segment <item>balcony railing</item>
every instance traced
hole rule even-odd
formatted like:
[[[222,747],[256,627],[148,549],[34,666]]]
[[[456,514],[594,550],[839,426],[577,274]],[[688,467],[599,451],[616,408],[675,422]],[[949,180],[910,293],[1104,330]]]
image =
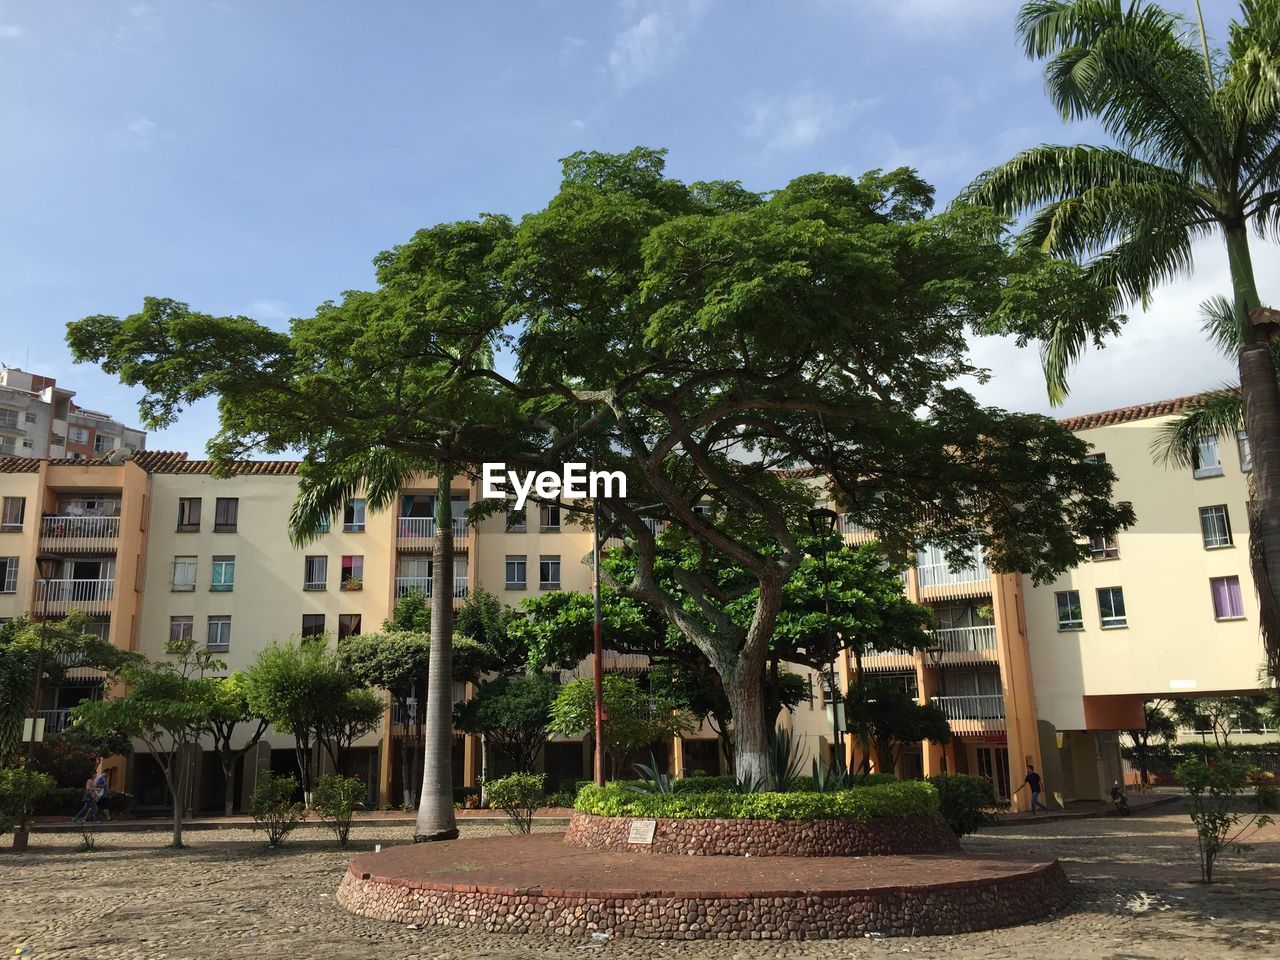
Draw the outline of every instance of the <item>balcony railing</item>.
[[[114,579],[64,579],[46,581],[36,580],[36,601],[41,604],[47,599],[53,611],[60,612],[71,609],[81,609],[89,611],[109,606],[114,596]]]
[[[870,651],[862,656],[862,665],[864,670],[868,672],[878,672],[889,671],[893,672],[908,671],[914,671],[916,664],[916,656],[913,651],[904,649],[893,649],[885,651]]]
[[[432,592],[433,577],[396,577],[396,596],[401,597],[415,590],[430,596]],[[468,591],[469,576],[454,576],[453,581],[453,597],[458,598],[466,598]]]
[[[37,716],[45,721],[44,733],[61,733],[68,725],[70,709],[46,709],[37,711]]]
[[[972,695],[942,696],[932,698],[931,703],[942,711],[949,721],[970,721],[1003,720],[1005,716],[1005,707],[1003,695],[998,694],[991,695]]]
[[[41,521],[41,538],[44,546],[56,550],[99,549],[112,544],[118,539],[120,531],[120,518],[116,516],[107,517],[87,516],[44,516]]]
[[[434,517],[399,517],[397,523],[397,536],[400,541],[430,541],[434,539],[436,531],[436,521]],[[469,533],[469,526],[464,518],[455,518],[452,522],[452,530],[455,547],[466,546]]]
[[[995,625],[975,625],[962,627],[940,628],[931,632],[936,645],[940,646],[945,652],[958,654],[994,652],[996,648]]]

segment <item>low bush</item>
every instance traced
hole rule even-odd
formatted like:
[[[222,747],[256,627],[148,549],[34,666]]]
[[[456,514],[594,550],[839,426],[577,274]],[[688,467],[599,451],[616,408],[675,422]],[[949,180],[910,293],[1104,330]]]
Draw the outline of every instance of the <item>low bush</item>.
[[[35,771],[27,771],[20,767],[0,767],[0,835],[21,826],[26,812],[35,810],[40,799],[54,790],[54,780],[49,775]]]
[[[367,791],[364,783],[356,777],[347,777],[331,773],[321,775],[316,784],[312,799],[313,805],[322,818],[332,826],[339,846],[346,846],[355,811],[364,807]]]
[[[78,787],[56,787],[38,799],[35,806],[35,812],[39,815],[72,817],[84,801],[84,789],[82,785]]]
[[[929,778],[929,782],[937,791],[941,814],[957,837],[966,836],[993,822],[996,797],[992,784],[983,777],[963,774],[939,774]]]
[[[530,834],[533,812],[545,802],[544,786],[545,778],[544,774],[516,773],[487,783],[485,793],[489,806],[502,810],[510,819],[512,828],[519,834]]]
[[[682,819],[750,819],[783,820],[844,819],[862,821],[883,817],[926,816],[939,811],[938,796],[932,786],[920,781],[905,781],[858,787],[824,794],[813,792],[769,793],[734,793],[724,790],[701,792],[685,789],[672,794],[645,794],[632,791],[620,784],[611,784],[602,789],[590,784],[579,791],[574,808],[580,813],[603,816],[654,817]]]
[[[305,809],[302,804],[294,802],[293,798],[298,788],[298,781],[292,776],[280,776],[268,771],[261,775],[251,796],[250,811],[256,826],[267,834],[268,843],[272,848],[281,846],[289,834],[305,816]]]
[[[551,807],[572,808],[576,799],[577,791],[572,789],[562,789],[546,795],[544,799],[544,806]]]

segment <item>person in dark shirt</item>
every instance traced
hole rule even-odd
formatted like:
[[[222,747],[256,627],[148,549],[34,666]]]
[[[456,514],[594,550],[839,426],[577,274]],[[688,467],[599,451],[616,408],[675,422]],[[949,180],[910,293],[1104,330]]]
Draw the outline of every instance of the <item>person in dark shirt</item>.
[[[1042,788],[1042,778],[1035,770],[1033,765],[1027,764],[1027,774],[1024,780],[1024,785],[1029,787],[1031,799],[1031,813],[1036,812],[1037,808],[1047,813],[1047,806],[1041,804],[1039,800]]]

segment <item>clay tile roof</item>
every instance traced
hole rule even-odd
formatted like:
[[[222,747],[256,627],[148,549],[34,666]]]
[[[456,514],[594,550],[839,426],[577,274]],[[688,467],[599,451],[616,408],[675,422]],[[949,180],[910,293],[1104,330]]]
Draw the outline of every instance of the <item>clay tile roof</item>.
[[[185,452],[153,451],[139,451],[133,455],[132,461],[149,473],[178,474],[209,474],[213,472],[213,462],[206,460],[190,460]],[[300,463],[296,461],[241,461],[232,466],[233,475],[271,475],[288,476],[297,474]]]
[[[37,473],[41,462],[37,459],[12,456],[0,457],[0,473]]]
[[[1059,423],[1067,429],[1073,432],[1133,421],[1176,414],[1185,408],[1201,395],[1194,394],[1176,398],[1060,419]]]

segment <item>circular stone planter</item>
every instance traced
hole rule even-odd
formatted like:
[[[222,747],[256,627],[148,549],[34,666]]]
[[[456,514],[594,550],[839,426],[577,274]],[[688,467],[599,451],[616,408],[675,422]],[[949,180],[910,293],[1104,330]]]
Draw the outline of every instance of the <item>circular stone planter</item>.
[[[631,852],[587,851],[567,846],[553,833],[518,837],[491,837],[394,847],[353,857],[336,895],[339,903],[355,914],[382,921],[493,932],[674,939],[802,940],[880,935],[905,936],[970,932],[1029,922],[1055,913],[1070,901],[1070,886],[1058,862],[1024,862],[957,856],[762,858],[649,857]]]
[[[799,857],[835,857],[957,853],[961,846],[949,827],[939,816],[884,817],[863,821],[845,819],[807,820],[654,819],[653,843],[629,843],[633,821],[646,818],[596,816],[574,812],[563,841],[570,846],[590,849],[641,853],[707,856]]]

